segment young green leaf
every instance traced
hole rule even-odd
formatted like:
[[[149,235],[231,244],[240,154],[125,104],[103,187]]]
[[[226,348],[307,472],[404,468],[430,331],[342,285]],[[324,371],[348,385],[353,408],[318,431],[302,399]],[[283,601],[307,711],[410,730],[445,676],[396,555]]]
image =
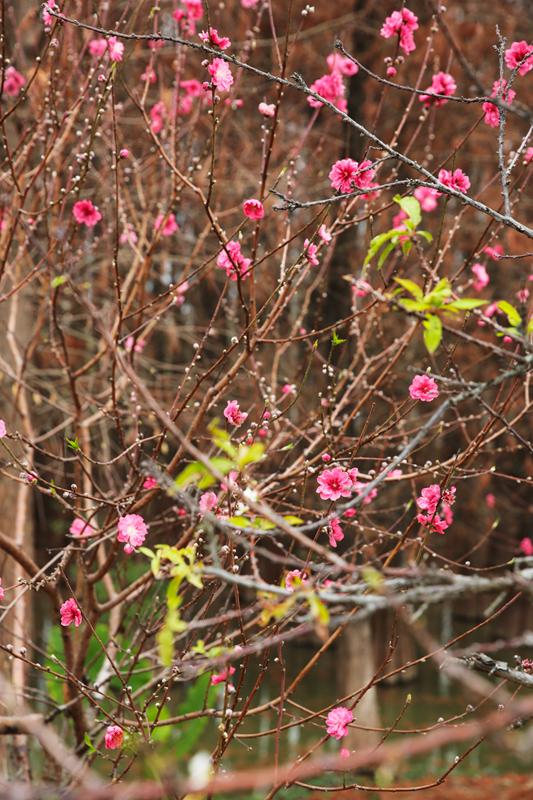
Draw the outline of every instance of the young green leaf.
[[[438,348],[442,339],[442,324],[440,319],[437,315],[428,314],[423,322],[424,332],[423,336],[426,347],[429,353],[433,354]]]

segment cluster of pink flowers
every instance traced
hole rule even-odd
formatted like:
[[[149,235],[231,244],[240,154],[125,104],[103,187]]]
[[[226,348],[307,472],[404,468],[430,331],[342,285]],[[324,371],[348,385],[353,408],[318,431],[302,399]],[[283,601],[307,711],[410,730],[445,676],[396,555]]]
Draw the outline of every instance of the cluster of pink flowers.
[[[504,79],[503,81],[498,80],[494,82],[491,97],[495,97],[510,105],[513,101],[516,95],[515,91],[507,87],[507,83]],[[482,106],[484,114],[484,122],[491,127],[498,127],[500,120],[500,109],[491,102],[485,101]]]
[[[6,95],[13,97],[17,96],[24,85],[26,81],[23,75],[12,66],[8,66],[5,70],[4,74],[3,91]]]
[[[293,591],[301,586],[305,586],[308,582],[308,578],[306,573],[296,569],[288,572],[285,578],[285,588],[289,591]]]
[[[263,203],[259,200],[254,198],[250,198],[243,202],[243,211],[246,217],[253,220],[259,220],[263,218],[265,213]]]
[[[462,193],[466,193],[470,187],[470,178],[460,169],[455,169],[453,172],[445,169],[441,169],[438,174],[438,178],[440,182],[449,188]]]
[[[417,506],[424,513],[417,514],[417,521],[424,526],[429,528],[436,533],[443,534],[453,520],[453,515],[451,508],[455,501],[456,489],[455,485],[441,492],[441,488],[438,484],[434,484],[422,489],[420,497],[417,498]],[[439,503],[441,503],[441,508],[442,518],[436,513]]]
[[[348,726],[354,719],[353,712],[349,709],[340,705],[339,707],[333,708],[328,714],[326,720],[326,727],[328,735],[338,740],[340,740],[348,734]]]
[[[359,69],[357,64],[349,58],[337,53],[331,53],[327,58],[327,64],[330,71],[316,80],[311,84],[310,89],[330,103],[334,105],[345,113],[347,109],[347,102],[345,96],[345,86],[343,78],[355,75]],[[319,108],[324,104],[318,99],[308,96],[307,101],[312,108]]]
[[[196,31],[196,23],[203,17],[203,9],[202,0],[184,0],[185,9],[175,9],[172,14],[173,18],[177,21],[180,26],[182,33],[186,35],[194,35]]]
[[[514,70],[521,64],[518,70],[519,75],[523,76],[533,69],[533,45],[528,44],[525,40],[521,40],[512,43],[510,48],[505,51],[505,63],[509,69]]]
[[[211,77],[212,82],[216,89],[222,92],[228,92],[233,84],[234,83],[234,79],[228,64],[223,59],[216,57],[208,66],[208,71]]]
[[[328,176],[332,187],[342,193],[348,193],[354,190],[354,188],[363,189],[370,189],[374,187],[373,180],[375,171],[370,160],[365,160],[361,162],[357,162],[350,158],[346,158],[335,162],[332,166]]]
[[[232,401],[228,401],[223,413],[225,418],[234,426],[239,426],[244,423],[248,416],[247,412],[242,412],[240,409],[239,402],[235,400],[230,400]]]
[[[424,402],[430,402],[439,396],[439,391],[438,386],[435,380],[429,376],[424,374],[425,375],[418,375],[414,377],[409,387],[409,391],[410,397],[414,400],[418,400]]]
[[[74,598],[70,598],[61,605],[60,610],[60,624],[65,627],[74,624],[76,628],[82,623],[82,615],[79,606]]]
[[[419,99],[424,105],[427,108],[431,106],[438,108],[449,102],[445,97],[437,97],[434,95],[444,95],[448,97],[453,96],[457,88],[454,78],[448,73],[440,71],[433,76],[431,86],[426,89],[424,94],[419,95]]]
[[[49,29],[54,22],[54,18],[50,12],[53,11],[57,12],[59,9],[55,0],[49,0],[44,3],[42,10],[42,19],[45,29]]]
[[[178,225],[174,214],[169,214],[165,217],[163,214],[159,214],[156,218],[155,223],[155,230],[160,231],[162,236],[168,237],[174,234],[178,229]]]
[[[88,227],[93,227],[102,219],[102,215],[96,206],[89,200],[78,200],[73,207],[73,215],[77,223],[86,225]]]
[[[130,514],[120,517],[117,526],[118,531],[117,538],[120,543],[125,543],[124,552],[128,554],[133,553],[135,549],[143,545],[148,532],[147,526],[142,516],[138,514]]]
[[[394,11],[391,15],[386,18],[380,31],[380,35],[387,40],[397,34],[399,38],[399,45],[406,54],[413,52],[416,48],[413,35],[414,31],[418,29],[418,19],[416,15],[408,9],[404,7],[401,11]]]
[[[210,27],[208,31],[204,31],[200,32],[199,37],[203,42],[212,46],[216,46],[223,50],[227,49],[231,46],[231,42],[229,38],[224,36],[220,36],[216,28]]]
[[[216,262],[218,267],[225,270],[228,277],[235,282],[238,278],[245,279],[248,275],[248,271],[251,264],[251,259],[244,257],[241,251],[240,243],[234,240],[230,240],[219,254]]]
[[[98,39],[94,39],[89,42],[89,51],[93,57],[100,58],[107,52],[111,61],[116,62],[122,61],[124,52],[124,44],[118,40],[116,36],[112,36],[107,39],[103,38]]]
[[[104,739],[105,748],[112,750],[121,748],[123,742],[124,732],[119,726],[115,725],[111,725],[107,727]]]

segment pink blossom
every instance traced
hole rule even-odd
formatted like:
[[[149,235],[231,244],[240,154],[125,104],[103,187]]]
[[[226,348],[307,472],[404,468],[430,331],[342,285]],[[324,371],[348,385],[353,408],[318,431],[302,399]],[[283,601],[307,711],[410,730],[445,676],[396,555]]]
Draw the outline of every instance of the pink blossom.
[[[80,536],[86,533],[94,532],[94,528],[87,522],[81,518],[75,518],[72,522],[69,528],[69,533],[75,536]]]
[[[157,81],[157,74],[153,68],[149,65],[147,65],[144,72],[141,75],[141,80],[147,81],[151,84],[155,84]]]
[[[218,501],[217,495],[213,491],[203,492],[199,500],[199,509],[202,515],[212,511],[217,507]]]
[[[163,102],[161,101],[153,106],[150,111],[151,128],[153,132],[157,134],[162,130],[166,113],[166,108]]]
[[[26,483],[32,485],[38,482],[38,476],[36,472],[32,471],[24,471],[19,474],[20,479]]]
[[[438,190],[423,186],[415,188],[414,195],[417,200],[418,200],[423,211],[430,212],[436,209],[438,202],[438,198],[440,194]]]
[[[220,36],[216,28],[210,27],[208,31],[204,31],[200,32],[199,37],[203,42],[208,43],[212,45],[217,46],[222,50],[228,49],[231,45],[231,42],[229,38],[224,36]]]
[[[533,147],[528,147],[525,152],[524,157],[524,162],[525,164],[529,164],[533,159]]]
[[[239,426],[244,423],[248,416],[247,412],[241,412],[238,401],[232,400],[227,403],[226,407],[223,412],[224,416],[232,425]]]
[[[416,49],[413,35],[414,31],[418,29],[418,19],[416,15],[408,9],[404,7],[401,11],[394,11],[390,16],[386,18],[380,31],[380,35],[384,38],[388,39],[395,35],[399,35],[399,44],[406,54],[408,54]]]
[[[454,504],[456,499],[456,486],[449,486],[443,490],[442,495],[442,499],[443,503],[445,503],[450,506]]]
[[[96,58],[101,58],[107,50],[108,44],[106,38],[99,38],[90,40],[88,45],[90,54]]]
[[[340,706],[331,710],[327,715],[326,722],[327,733],[332,737],[338,740],[340,740],[348,734],[348,726],[354,719],[353,713],[350,709]]]
[[[350,158],[346,158],[338,161],[333,165],[328,176],[332,187],[343,193],[348,193],[352,191],[354,187],[362,189],[371,188],[374,172],[371,160],[366,160],[359,163]]]
[[[286,396],[292,394],[296,393],[296,386],[293,384],[286,383],[282,385],[281,389],[281,393]]]
[[[529,537],[526,537],[521,540],[520,545],[521,550],[525,556],[529,557],[533,555],[533,543]]]
[[[349,474],[342,467],[332,467],[334,468],[323,470],[317,479],[318,486],[316,491],[323,500],[329,500],[333,501],[337,500],[341,497],[351,497],[353,481]]]
[[[319,260],[317,256],[318,246],[306,238],[304,242],[304,255],[307,261],[313,266],[319,266]]]
[[[0,419],[0,439],[5,437],[7,434],[7,430],[5,422],[3,419]]]
[[[211,685],[217,685],[224,682],[228,681],[229,677],[235,674],[236,668],[230,665],[220,672],[211,676]]]
[[[124,49],[124,44],[118,40],[114,35],[108,39],[108,48],[110,60],[114,62],[118,62],[122,61],[123,57]]]
[[[202,85],[198,80],[194,79],[190,79],[186,80],[180,81],[180,87],[184,89],[189,96],[194,97],[199,97],[203,95],[204,91]]]
[[[231,239],[217,257],[217,268],[225,269],[228,277],[232,280],[236,281],[239,276],[244,280],[248,275],[248,270],[251,264],[251,259],[243,257],[241,250],[240,243]]]
[[[516,296],[520,303],[526,303],[529,297],[529,290],[526,288],[519,290],[516,294]]]
[[[165,217],[163,214],[159,214],[156,218],[154,225],[157,232],[161,229],[161,235],[167,237],[171,236],[178,230],[178,226],[174,215],[170,214]]]
[[[134,245],[138,240],[137,235],[131,223],[127,223],[119,238],[120,244],[127,244]]]
[[[120,148],[119,154],[120,158],[126,159],[129,157],[130,153],[130,151],[126,148],[122,148],[121,150]]]
[[[144,339],[135,340],[134,336],[130,335],[125,339],[125,351],[130,352],[141,353],[144,349],[146,343]]]
[[[494,508],[496,504],[496,500],[495,495],[491,493],[487,493],[485,497],[485,501],[488,508]]]
[[[144,481],[142,485],[143,488],[147,490],[152,490],[158,487],[158,483],[156,479],[155,478],[151,476],[147,476]]]
[[[417,514],[417,521],[425,527],[429,527],[431,531],[441,534],[444,534],[445,530],[449,527],[448,523],[437,515],[431,515]]]
[[[331,72],[337,71],[346,76],[352,76],[358,73],[359,69],[358,65],[355,62],[339,53],[332,53],[327,56],[327,63]]]
[[[251,198],[244,201],[242,205],[245,216],[251,219],[255,220],[259,220],[263,218],[265,213],[263,204],[259,199]]]
[[[209,73],[216,88],[220,91],[229,91],[234,82],[234,78],[228,65],[223,59],[215,58],[208,66]]]
[[[454,516],[450,505],[444,502],[443,501],[441,511],[442,515],[447,526],[451,525],[453,522]]]
[[[324,75],[311,84],[310,89],[330,103],[344,110],[345,103],[340,102],[344,99],[345,91],[345,86],[340,72],[335,71]],[[324,104],[312,96],[308,96],[307,101],[310,106],[314,108],[319,108]]]
[[[441,497],[441,487],[437,484],[433,484],[422,489],[421,495],[416,502],[418,507],[429,514],[430,516],[434,514]]]
[[[528,73],[533,67],[533,45],[530,45],[524,40],[512,42],[512,46],[505,51],[505,62],[508,68],[513,70],[517,67],[519,63],[526,59],[517,72],[522,76]]]
[[[397,73],[397,68],[391,65],[387,67],[386,74],[389,77],[395,77]]]
[[[261,114],[266,117],[274,117],[276,108],[275,104],[269,104],[262,102],[258,104],[258,109]]]
[[[93,227],[103,218],[97,207],[89,200],[78,200],[73,207],[73,214],[75,219],[79,224],[83,224],[89,227]]]
[[[133,553],[135,549],[143,545],[148,532],[147,526],[142,516],[138,514],[130,514],[120,517],[117,525],[118,533],[117,538],[120,543],[125,543],[124,552],[128,554]]]
[[[449,101],[444,98],[434,97],[435,94],[449,96],[453,96],[457,87],[454,79],[450,74],[441,71],[433,75],[431,86],[426,89],[424,94],[419,95],[419,100],[424,103],[425,107],[433,106],[437,108],[441,107]]]
[[[0,601],[4,599],[5,597],[5,591],[2,585],[2,578],[0,578]]]
[[[332,240],[332,236],[325,225],[326,224],[322,224],[318,230],[318,234],[320,238],[325,244],[329,244]]]
[[[59,9],[55,1],[53,0],[48,0],[44,5],[42,9],[42,20],[45,27],[48,28],[52,25],[54,21],[54,17],[52,17],[50,12],[53,11],[57,12]]]
[[[490,281],[490,277],[486,269],[485,265],[480,263],[476,263],[472,265],[471,270],[474,275],[476,279],[473,283],[473,288],[477,291],[481,291],[488,285]]]
[[[124,734],[123,730],[119,726],[115,725],[111,725],[107,727],[104,739],[105,748],[111,750],[118,749],[122,746]]]
[[[260,0],[241,0],[241,4],[243,8],[247,9],[254,8],[256,7],[259,1]]]
[[[328,533],[329,543],[332,548],[337,548],[337,542],[344,540],[344,533],[338,519],[334,517],[330,522],[328,529]]]
[[[456,169],[452,172],[442,168],[439,172],[438,177],[439,181],[447,187],[459,192],[466,193],[470,187],[470,181],[467,175],[460,169]]]
[[[483,252],[488,255],[488,257],[494,260],[499,260],[504,253],[502,245],[498,244],[492,246],[488,245],[483,248]]]
[[[296,569],[288,572],[285,578],[285,588],[289,591],[293,591],[301,586],[303,586],[308,583],[308,578],[305,572]]]
[[[7,95],[13,97],[17,96],[24,85],[26,81],[23,75],[12,66],[8,66],[5,71],[4,75],[3,92]]]
[[[491,97],[496,97],[510,105],[513,101],[516,95],[515,91],[511,89],[507,89],[507,82],[498,80],[494,82]],[[492,127],[498,127],[500,120],[500,109],[492,103],[487,101],[482,106],[484,114],[484,122]]]
[[[65,627],[70,625],[73,623],[77,627],[82,623],[82,615],[78,605],[74,598],[70,598],[61,605],[60,610],[60,624]]]
[[[409,387],[409,391],[410,397],[414,400],[419,400],[423,402],[430,402],[439,396],[439,390],[437,384],[434,379],[425,374],[423,375],[418,375],[414,377]]]
[[[201,19],[203,15],[203,11],[202,0],[184,0],[184,4],[186,7],[188,16],[191,21],[197,21]]]
[[[339,754],[341,758],[345,759],[350,757],[350,750],[347,748],[341,748],[340,752]]]

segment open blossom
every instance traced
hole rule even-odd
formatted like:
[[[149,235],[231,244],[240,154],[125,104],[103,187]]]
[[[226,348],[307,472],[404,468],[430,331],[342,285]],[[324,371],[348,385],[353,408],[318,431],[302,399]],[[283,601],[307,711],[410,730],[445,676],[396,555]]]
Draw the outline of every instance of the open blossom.
[[[408,9],[404,7],[401,11],[394,11],[390,16],[386,18],[380,31],[380,35],[384,38],[388,39],[395,35],[399,35],[399,44],[406,54],[408,54],[416,49],[413,35],[414,31],[418,29],[418,19],[416,15]]]
[[[89,51],[92,56],[96,58],[101,58],[107,50],[108,44],[107,40],[104,38],[99,38],[90,40],[88,45]]]
[[[341,467],[334,467],[323,471],[317,478],[318,486],[316,491],[323,500],[337,500],[341,497],[350,497],[352,492],[353,485],[353,481],[348,472]]]
[[[241,412],[238,401],[234,400],[228,401],[223,413],[225,418],[232,424],[236,426],[240,426],[247,419],[248,415],[246,412]]]
[[[438,204],[438,199],[440,195],[438,190],[423,186],[415,188],[414,195],[417,200],[418,200],[423,211],[430,212],[436,209]]]
[[[353,721],[354,717],[353,713],[350,709],[340,706],[331,710],[328,714],[326,720],[326,725],[327,733],[332,737],[339,740],[346,736],[348,733],[348,725]]]
[[[523,62],[518,71],[519,75],[523,76],[533,69],[533,45],[528,44],[525,40],[521,40],[512,43],[510,48],[505,51],[505,62],[508,68],[514,70],[523,60]]]
[[[7,430],[5,422],[3,419],[0,419],[0,438],[2,438],[6,436],[7,432]]]
[[[426,89],[424,94],[419,95],[419,100],[424,103],[426,108],[432,106],[439,109],[449,101],[443,97],[434,97],[435,94],[448,96],[453,96],[457,87],[454,79],[450,74],[441,71],[433,75],[431,86]]]
[[[163,214],[159,214],[156,218],[155,223],[155,228],[158,232],[161,228],[161,235],[167,237],[172,235],[178,230],[178,226],[174,214],[169,214],[165,218]]]
[[[220,36],[216,28],[210,27],[208,31],[203,31],[199,33],[199,38],[204,42],[212,45],[217,46],[222,50],[228,49],[231,45],[231,42],[229,38],[224,36]]]
[[[221,683],[227,682],[230,677],[234,674],[236,670],[234,666],[230,666],[218,673],[211,675],[211,685],[217,685]]]
[[[366,160],[359,163],[350,158],[346,158],[338,161],[333,165],[328,176],[332,187],[343,193],[351,192],[354,188],[358,188],[362,189],[371,188],[374,175],[374,171],[371,160]]]
[[[53,11],[57,12],[59,9],[55,1],[53,0],[48,0],[48,2],[45,2],[42,11],[42,20],[45,27],[48,28],[51,26],[54,21],[54,17],[52,16],[50,12]]]
[[[117,39],[117,38],[113,36],[108,38],[108,48],[110,60],[114,62],[118,62],[122,60],[124,51],[124,44]]]
[[[337,548],[337,542],[344,540],[344,533],[342,528],[337,518],[333,518],[330,522],[328,529],[328,536],[330,547]]]
[[[313,266],[319,266],[319,260],[317,256],[318,246],[306,238],[304,242],[304,255],[307,261]]]
[[[325,224],[322,224],[318,230],[318,234],[320,238],[325,244],[329,244],[332,240],[332,235],[328,230]]]
[[[441,169],[438,174],[438,178],[441,183],[450,188],[463,193],[466,193],[470,187],[470,180],[466,174],[460,169],[455,169],[453,172],[445,169]]]
[[[115,725],[111,725],[107,727],[104,739],[105,748],[111,750],[118,749],[122,746],[124,734],[123,730],[119,726]]]
[[[484,289],[490,282],[490,278],[485,266],[480,263],[476,263],[472,265],[471,270],[475,277],[473,287],[476,291],[480,291]]]
[[[215,58],[208,66],[209,73],[216,88],[220,91],[229,91],[234,82],[234,78],[228,65],[222,58]]]
[[[417,521],[425,527],[429,527],[431,531],[441,534],[444,534],[445,531],[449,526],[448,522],[447,522],[438,515],[434,515],[430,514],[426,515],[422,514],[417,514]]]
[[[199,500],[199,509],[202,515],[203,515],[212,511],[215,509],[218,503],[218,497],[213,491],[209,491],[202,494]]]
[[[60,611],[60,624],[65,627],[70,625],[73,623],[77,627],[82,623],[82,615],[77,603],[73,597],[61,604]]]
[[[415,400],[419,400],[423,402],[430,402],[439,396],[439,390],[437,384],[434,379],[427,375],[416,375],[413,379],[409,387],[409,393],[411,398]]]
[[[84,520],[80,518],[75,518],[72,522],[69,528],[69,533],[75,536],[80,536],[94,531],[94,529],[89,523]]]
[[[332,53],[327,56],[327,63],[331,72],[337,71],[338,72],[345,76],[352,76],[358,73],[359,69],[357,64],[349,58],[344,56],[339,53]]]
[[[258,109],[261,114],[266,117],[274,117],[276,108],[275,104],[269,104],[262,102],[258,104]]]
[[[153,477],[151,476],[147,476],[143,482],[142,487],[147,490],[151,490],[157,488],[158,486],[157,480]]]
[[[97,207],[89,200],[78,200],[73,207],[73,214],[75,219],[79,224],[83,224],[89,227],[93,227],[103,218]]]
[[[420,498],[419,496],[416,502],[418,507],[432,516],[435,512],[441,497],[441,489],[438,484],[434,484],[422,489]]]
[[[8,66],[5,71],[4,75],[3,92],[7,95],[13,97],[17,96],[24,85],[26,81],[23,75],[12,66]]]
[[[264,207],[261,201],[255,198],[251,198],[243,201],[243,211],[246,217],[255,220],[261,220],[264,216]]]
[[[125,543],[124,550],[127,554],[131,554],[137,548],[143,545],[148,532],[147,526],[142,516],[138,514],[130,514],[120,517],[117,525],[118,533],[117,538],[120,543]]]
[[[243,257],[241,250],[240,243],[231,239],[219,254],[216,261],[218,268],[225,269],[228,277],[232,280],[236,281],[239,275],[244,280],[248,275],[248,270],[251,264],[251,259]]]
[[[494,260],[498,260],[503,255],[504,251],[502,245],[498,244],[492,246],[488,245],[483,248],[483,252],[490,258]]]
[[[340,72],[335,71],[322,76],[311,84],[310,89],[330,103],[336,106],[342,111],[346,111],[347,105],[344,98],[345,92],[345,86]],[[310,106],[314,108],[320,108],[323,104],[314,97],[308,96],[307,101]]]
[[[305,572],[296,569],[288,572],[285,578],[285,588],[289,591],[293,591],[298,588],[308,583],[308,578]]]
[[[495,97],[509,104],[512,103],[516,95],[515,91],[511,89],[507,89],[507,82],[498,80],[494,82],[491,97]],[[487,101],[482,106],[484,114],[484,122],[492,127],[498,127],[500,120],[500,109],[492,103]]]
[[[163,102],[161,101],[154,105],[151,109],[149,114],[151,122],[151,128],[154,133],[158,133],[163,129],[164,120],[166,116],[166,108]]]

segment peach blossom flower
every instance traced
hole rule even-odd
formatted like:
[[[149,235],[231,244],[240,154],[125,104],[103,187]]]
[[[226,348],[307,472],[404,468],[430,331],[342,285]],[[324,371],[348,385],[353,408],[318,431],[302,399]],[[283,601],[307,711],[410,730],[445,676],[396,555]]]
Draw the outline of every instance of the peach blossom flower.
[[[124,732],[119,726],[115,725],[111,725],[107,727],[104,739],[105,748],[112,750],[121,748],[123,742]]]
[[[75,598],[70,598],[61,605],[60,610],[60,624],[65,627],[74,623],[75,627],[78,627],[82,621],[82,615]]]
[[[348,732],[348,725],[353,721],[354,717],[353,713],[350,709],[340,706],[331,710],[328,714],[326,720],[326,725],[327,733],[332,737],[339,740],[345,737]]]
[[[439,390],[436,381],[427,375],[416,375],[413,379],[409,387],[409,393],[411,398],[415,400],[419,400],[423,402],[430,402],[439,396]]]

